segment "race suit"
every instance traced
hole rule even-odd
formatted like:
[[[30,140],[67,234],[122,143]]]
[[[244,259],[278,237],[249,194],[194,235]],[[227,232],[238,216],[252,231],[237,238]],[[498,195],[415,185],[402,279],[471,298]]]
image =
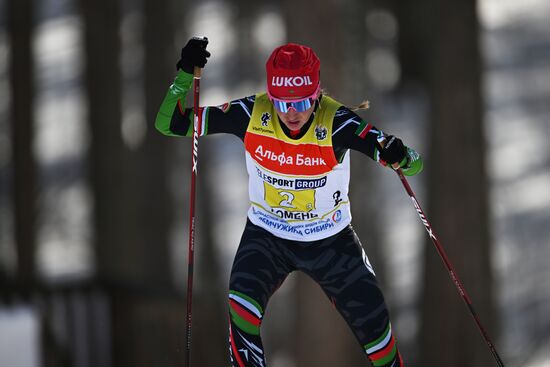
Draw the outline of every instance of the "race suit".
[[[304,272],[317,282],[345,320],[373,365],[377,367],[403,366],[392,331],[389,315],[372,267],[357,236],[351,226],[351,214],[348,194],[350,158],[349,149],[358,151],[381,163],[379,152],[386,135],[381,131],[335,100],[325,95],[320,97],[308,122],[297,132],[289,130],[280,120],[265,92],[219,105],[200,108],[196,122],[197,130],[200,136],[222,133],[232,134],[243,140],[249,181],[250,206],[247,223],[234,259],[229,286],[229,347],[232,366],[265,366],[266,362],[260,334],[260,328],[269,299],[291,272],[297,270]],[[190,136],[193,132],[193,110],[183,107],[193,76],[180,70],[165,98],[156,119],[156,128],[167,136]],[[411,149],[407,148],[407,158],[421,162],[420,157]]]

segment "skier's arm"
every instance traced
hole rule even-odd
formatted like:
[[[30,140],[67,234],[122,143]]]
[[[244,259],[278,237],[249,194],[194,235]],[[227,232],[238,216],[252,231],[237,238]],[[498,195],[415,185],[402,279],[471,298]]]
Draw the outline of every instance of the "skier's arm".
[[[352,149],[361,152],[369,157],[385,166],[400,167],[405,175],[411,176],[420,172],[423,166],[422,159],[418,153],[411,148],[407,147],[397,138],[391,135],[387,135],[382,131],[364,120],[352,111],[345,107],[341,107],[337,112],[334,119],[333,132],[333,144],[336,149]]]
[[[161,105],[155,121],[155,126],[161,133],[171,136],[185,136],[189,126],[189,112],[184,112],[181,107],[181,99],[185,102],[187,94],[193,81],[193,74],[195,67],[204,68],[211,54],[206,49],[208,42],[207,37],[192,37],[181,50],[181,56],[176,65],[178,72],[173,84],[170,87]],[[176,107],[180,108],[181,116],[175,114]]]
[[[193,128],[193,110],[185,107],[186,98],[193,82],[193,67],[204,67],[210,54],[206,49],[207,40],[202,38],[192,38],[181,51],[181,57],[177,64],[178,72],[163,101],[158,112],[155,122],[155,128],[165,135],[172,136],[190,136]],[[224,105],[220,107],[204,107],[199,109],[200,120],[202,124],[201,129],[201,135],[217,133],[231,133],[243,139],[250,117],[250,112],[254,103],[254,97],[248,97]],[[228,108],[236,104],[241,108]]]
[[[160,107],[156,117],[155,124],[156,129],[165,135],[172,136],[189,136],[188,131],[192,127],[191,120],[192,116],[191,109],[184,111],[181,107],[181,100],[185,101],[188,92],[193,81],[193,75],[189,73],[180,70],[177,74],[173,84],[170,87]]]
[[[170,87],[166,96],[162,103],[156,118],[155,125],[156,129],[165,135],[172,136],[191,136],[193,127],[193,109],[184,107],[187,94],[191,86],[193,75],[179,71],[174,82]],[[221,106],[213,106],[201,107],[199,111],[202,123],[201,136],[219,133],[227,133],[235,135],[243,140],[247,128],[255,98],[251,96],[229,102]]]

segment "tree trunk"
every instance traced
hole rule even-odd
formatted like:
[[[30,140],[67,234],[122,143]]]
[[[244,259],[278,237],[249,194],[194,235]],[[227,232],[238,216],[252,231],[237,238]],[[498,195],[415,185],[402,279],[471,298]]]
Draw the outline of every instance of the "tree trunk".
[[[137,151],[135,159],[135,175],[140,183],[139,190],[135,199],[138,203],[137,213],[139,213],[138,228],[146,228],[140,237],[140,247],[143,254],[143,259],[145,267],[143,277],[154,284],[172,287],[172,268],[170,260],[169,238],[173,224],[173,216],[172,195],[168,182],[171,159],[174,155],[174,141],[163,136],[153,128],[155,118],[160,103],[175,72],[175,58],[179,52],[173,48],[175,31],[174,20],[171,10],[173,6],[173,0],[144,1],[145,26],[143,31],[145,47],[145,110],[146,132],[144,141]]]
[[[430,147],[427,159],[428,189],[430,200],[428,215],[475,306],[489,332],[494,331],[494,306],[492,294],[488,208],[488,189],[485,162],[486,143],[483,130],[483,105],[481,89],[481,61],[475,0],[462,1],[431,1],[432,12],[438,15],[434,22],[431,34],[433,45],[430,56],[430,93],[432,105],[431,127],[429,141]],[[422,298],[421,363],[427,366],[487,366],[492,364],[490,353],[486,346],[431,243],[426,247],[424,277],[424,294]]]
[[[354,229],[361,240],[367,255],[376,272],[379,283],[384,290],[386,267],[383,254],[383,235],[380,230],[383,226],[381,222],[383,218],[380,214],[380,209],[384,204],[385,199],[381,193],[380,175],[383,174],[381,166],[359,152],[351,151],[350,199],[352,210]],[[345,36],[342,42],[344,51],[342,82],[346,87],[338,91],[338,99],[350,106],[355,106],[366,100],[377,99],[380,95],[376,88],[369,84],[366,68],[368,51],[371,40],[368,36],[365,19],[367,12],[373,8],[372,1],[355,1],[352,5],[346,6],[344,10],[346,19],[350,19],[344,24]],[[376,103],[373,109],[355,111],[363,118],[384,131],[384,122],[378,119],[383,112]]]
[[[430,8],[430,0],[425,0],[414,2],[405,2],[397,0],[390,0],[389,5],[397,19],[399,32],[398,38],[397,49],[398,55],[400,62],[401,75],[400,82],[402,86],[410,82],[426,82],[429,71],[427,56],[431,45],[429,41],[432,34],[432,30],[433,19],[436,13]]]
[[[21,284],[27,286],[36,281],[35,252],[36,199],[35,162],[32,149],[34,134],[34,105],[32,37],[33,27],[33,12],[29,13],[29,9],[34,9],[32,0],[10,0],[7,5],[8,11],[8,24],[11,48],[10,57],[10,86],[12,98],[11,121],[13,165],[13,176],[12,183],[15,236],[17,259],[16,277]]]
[[[348,366],[366,364],[367,359],[344,321],[317,285],[300,272],[297,276],[295,303],[297,310],[295,332],[296,364],[301,367],[314,366]],[[346,7],[333,0],[328,0],[314,3],[286,1],[283,8],[283,15],[286,20],[288,41],[304,44],[313,48],[321,61],[321,85],[333,97],[344,102],[349,98],[359,98],[355,95],[351,97],[347,93],[345,82],[349,76],[350,57],[353,59],[352,52],[361,50],[361,46],[356,49],[350,49],[351,43],[346,37],[345,27],[334,27],[335,19],[345,19],[351,21],[352,17],[345,11]],[[355,3],[350,9],[362,8]],[[357,18],[364,22],[364,16]]]
[[[85,79],[88,101],[88,120],[91,136],[89,156],[90,160],[90,176],[94,200],[94,212],[93,216],[96,269],[98,277],[111,281],[122,282],[128,279],[132,273],[130,257],[134,254],[125,246],[129,242],[128,235],[131,230],[131,224],[128,219],[127,206],[130,202],[125,180],[127,169],[127,153],[124,148],[121,132],[121,76],[119,68],[120,41],[119,36],[120,10],[118,0],[81,0],[84,20],[85,57]]]
[[[238,0],[233,14],[235,29],[237,40],[235,47],[237,49],[231,59],[226,77],[228,85],[233,86],[241,83],[254,82],[263,77],[265,61],[259,63],[257,59],[259,52],[253,37],[253,28],[254,22],[257,18],[259,9],[261,3],[253,0]]]
[[[124,290],[132,281],[135,271],[133,258],[137,252],[132,250],[132,224],[130,218],[134,211],[128,208],[132,203],[127,179],[128,167],[127,152],[124,148],[121,130],[122,113],[121,108],[121,74],[119,68],[120,41],[119,36],[120,14],[120,3],[115,0],[81,0],[82,12],[84,21],[85,59],[85,80],[88,102],[88,122],[91,135],[89,155],[90,165],[90,179],[94,200],[93,224],[96,276],[102,283],[108,286],[111,308],[112,322],[110,326],[112,334],[112,356],[114,365],[132,365],[132,347],[130,343],[132,309]]]

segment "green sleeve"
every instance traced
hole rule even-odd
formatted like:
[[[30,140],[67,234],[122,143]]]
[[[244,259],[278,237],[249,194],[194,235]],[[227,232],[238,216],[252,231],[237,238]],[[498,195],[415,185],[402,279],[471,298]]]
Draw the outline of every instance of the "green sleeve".
[[[407,151],[406,156],[400,164],[403,174],[407,176],[412,176],[417,174],[421,172],[423,168],[423,162],[421,156],[417,152],[412,149],[407,147]]]
[[[193,80],[193,75],[180,70],[177,75],[173,83],[170,87],[161,105],[156,117],[155,124],[155,128],[163,134],[170,136],[182,136],[171,132],[170,125],[174,111],[177,106],[179,100],[185,101],[187,94],[191,87]]]

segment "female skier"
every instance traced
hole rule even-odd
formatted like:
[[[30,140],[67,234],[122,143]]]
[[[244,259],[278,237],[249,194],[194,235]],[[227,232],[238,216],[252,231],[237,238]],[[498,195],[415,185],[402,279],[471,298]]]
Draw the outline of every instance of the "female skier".
[[[400,139],[384,133],[338,102],[322,93],[320,83],[320,61],[312,49],[302,45],[290,43],[274,49],[266,64],[267,93],[261,93],[232,101],[223,105],[200,108],[200,136],[221,133],[234,134],[244,142],[249,184],[250,206],[246,225],[231,270],[229,289],[229,339],[231,364],[235,367],[267,365],[259,331],[269,299],[292,270],[302,271],[317,282],[345,320],[373,365],[377,367],[404,366],[392,332],[389,314],[372,267],[352,227],[348,189],[350,168],[349,149],[357,150],[385,166],[402,169],[405,175],[414,175],[422,170],[422,160],[414,150],[405,146]],[[194,67],[204,67],[210,54],[206,49],[207,39],[192,38],[182,50],[176,77],[160,107],[154,126],[167,136],[191,136],[193,110],[183,106],[192,83]]]

